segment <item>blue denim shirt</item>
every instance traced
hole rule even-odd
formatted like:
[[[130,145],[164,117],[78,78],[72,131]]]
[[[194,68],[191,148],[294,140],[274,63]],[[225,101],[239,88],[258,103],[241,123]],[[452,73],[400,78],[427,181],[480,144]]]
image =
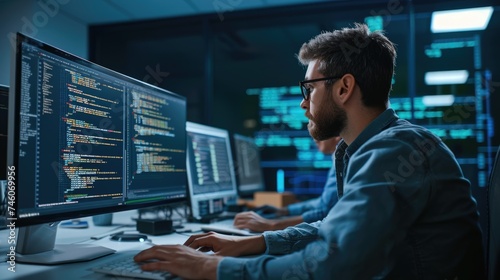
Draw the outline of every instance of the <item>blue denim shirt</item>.
[[[316,198],[305,201],[292,204],[287,206],[289,215],[292,216],[297,216],[301,215],[304,222],[311,223],[316,221],[321,220],[327,215],[329,211],[338,200],[337,191],[337,181],[336,177],[335,164],[333,164],[328,173],[326,182],[321,196]]]
[[[264,233],[267,248],[266,255],[248,259],[227,257],[222,259],[218,267],[218,279],[350,279],[484,279],[484,266],[482,242],[476,204],[471,195],[470,184],[464,177],[454,156],[441,140],[425,129],[398,118],[391,108],[378,117],[348,146],[342,141],[336,151],[337,179],[340,199],[324,220],[311,224],[304,223],[284,230]]]

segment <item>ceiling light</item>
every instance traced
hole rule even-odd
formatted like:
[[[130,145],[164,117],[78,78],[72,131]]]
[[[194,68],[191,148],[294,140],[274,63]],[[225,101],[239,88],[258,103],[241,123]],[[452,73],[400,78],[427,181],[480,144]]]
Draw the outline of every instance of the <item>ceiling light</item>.
[[[467,81],[469,74],[467,70],[455,70],[451,71],[443,71],[425,72],[425,85],[435,85],[458,84],[463,84]]]
[[[433,33],[452,32],[462,31],[483,30],[487,27],[494,8],[490,7],[485,7],[465,9],[432,12],[431,26],[431,30]]]
[[[451,106],[454,102],[454,96],[452,95],[434,95],[430,96],[423,96],[422,99],[422,103],[427,107],[447,106]]]

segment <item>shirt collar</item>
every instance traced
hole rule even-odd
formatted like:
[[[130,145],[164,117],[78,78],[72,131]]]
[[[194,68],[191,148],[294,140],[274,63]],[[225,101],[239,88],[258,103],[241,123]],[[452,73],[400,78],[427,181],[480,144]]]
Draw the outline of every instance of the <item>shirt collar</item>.
[[[399,119],[394,110],[390,108],[387,109],[369,124],[358,136],[349,146],[345,143],[343,139],[340,142],[335,153],[335,158],[342,157],[346,154],[349,157],[360,147],[371,138],[377,134],[382,131],[392,123]]]

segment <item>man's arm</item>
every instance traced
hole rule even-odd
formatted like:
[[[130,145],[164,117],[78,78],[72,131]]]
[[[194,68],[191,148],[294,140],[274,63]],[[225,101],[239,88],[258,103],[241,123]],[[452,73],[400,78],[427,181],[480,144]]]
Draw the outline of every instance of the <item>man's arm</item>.
[[[218,279],[242,278],[249,279],[293,279],[321,278],[327,275],[334,275],[340,279],[365,279],[372,278],[383,271],[384,265],[391,263],[394,252],[405,237],[405,231],[415,220],[424,208],[429,194],[429,188],[424,184],[425,172],[423,166],[419,166],[401,182],[392,182],[386,178],[387,172],[399,174],[399,162],[393,160],[396,156],[411,156],[415,149],[395,139],[390,139],[368,145],[359,150],[356,157],[351,159],[346,177],[345,193],[321,224],[317,238],[308,242],[297,243],[273,242],[282,239],[294,240],[295,234],[301,233],[287,230],[275,232],[265,232],[267,253],[272,255],[287,254],[279,257],[267,256],[251,259],[224,258],[218,265]],[[367,168],[371,168],[369,172],[358,172]]]
[[[191,236],[185,243],[186,246],[178,245],[156,245],[137,254],[133,259],[137,262],[144,262],[150,260],[156,260],[141,265],[141,269],[148,271],[155,271],[159,270],[168,271],[175,275],[190,279],[217,279],[217,268],[221,258],[219,255],[229,256],[252,255],[262,254],[266,249],[266,245],[263,236],[239,237],[224,235],[220,235],[212,232]],[[201,252],[212,250],[215,254],[205,254]]]
[[[304,220],[302,216],[293,216],[291,217],[285,217],[280,219],[276,219],[272,220],[272,226],[270,230],[281,230],[291,226],[294,226],[304,222]]]
[[[278,219],[267,219],[254,212],[245,212],[237,214],[234,220],[234,226],[238,228],[244,228],[249,229],[253,231],[260,232],[278,230],[284,229],[290,226],[294,226],[303,222],[302,216],[286,217]]]
[[[317,198],[302,202],[292,204],[287,207],[278,209],[281,214],[293,216],[291,217],[285,217],[278,219],[266,219],[255,213],[251,212],[244,212],[237,215],[234,220],[234,225],[239,228],[246,228],[251,230],[260,232],[272,230],[279,230],[305,222],[310,223],[321,220],[325,217],[338,200],[337,193],[337,185],[335,168],[333,166],[328,173],[328,178],[321,196]]]
[[[267,252],[271,252],[279,254],[285,254],[291,251],[299,250],[316,238],[318,224],[301,224],[300,226],[283,231],[273,232],[268,234],[267,240],[262,236],[239,237],[217,234],[212,232],[208,233],[193,235],[185,242],[186,246],[178,245],[165,245],[152,247],[141,252],[133,258],[136,262],[142,262],[150,260],[155,261],[140,265],[142,269],[148,271],[159,270],[168,271],[183,278],[196,279],[235,279],[230,276],[222,276],[218,275],[218,268],[222,258],[219,256],[232,256],[255,255],[261,254]],[[216,253],[212,255],[201,253],[208,250],[212,250]]]
[[[405,173],[404,181],[392,181],[387,178],[387,173],[400,174],[400,165],[394,158],[411,156],[415,149],[395,139],[390,139],[363,146],[351,160],[346,176],[345,193],[323,221],[312,224],[303,223],[295,227],[290,227],[285,230],[264,233],[267,255],[255,258],[238,258],[226,257],[221,259],[217,256],[205,255],[185,246],[169,246],[158,250],[158,255],[152,256],[148,259],[157,258],[158,268],[168,270],[182,277],[191,278],[213,278],[216,274],[218,279],[264,279],[321,278],[328,274],[343,279],[365,279],[372,278],[383,271],[384,266],[393,262],[393,255],[406,235],[406,231],[423,210],[429,196],[429,185],[423,182],[427,175],[422,165],[415,166],[411,173]],[[359,172],[368,168],[369,172]],[[139,258],[144,261],[149,258]]]

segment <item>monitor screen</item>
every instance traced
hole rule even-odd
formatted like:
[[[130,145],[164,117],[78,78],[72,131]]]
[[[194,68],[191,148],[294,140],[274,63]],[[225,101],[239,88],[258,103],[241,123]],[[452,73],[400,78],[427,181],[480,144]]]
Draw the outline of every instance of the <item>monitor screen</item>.
[[[6,158],[7,152],[7,141],[8,107],[8,93],[9,87],[2,85],[0,85],[0,180],[6,180],[6,170],[7,156]],[[0,198],[4,196],[0,193]]]
[[[265,186],[263,180],[260,157],[260,150],[253,138],[237,134],[233,134],[233,144],[236,159],[235,168],[238,181],[238,193],[241,198],[252,198],[255,191],[265,191]]]
[[[115,72],[18,33],[13,70],[12,93],[10,97],[9,134],[9,164],[15,171],[17,227],[43,223],[182,201],[186,199],[186,98]]]
[[[196,220],[210,219],[220,213],[224,212],[226,204],[234,202],[237,196],[237,191],[232,157],[229,134],[227,130],[189,122],[186,125],[187,135],[187,169],[192,217]]]

